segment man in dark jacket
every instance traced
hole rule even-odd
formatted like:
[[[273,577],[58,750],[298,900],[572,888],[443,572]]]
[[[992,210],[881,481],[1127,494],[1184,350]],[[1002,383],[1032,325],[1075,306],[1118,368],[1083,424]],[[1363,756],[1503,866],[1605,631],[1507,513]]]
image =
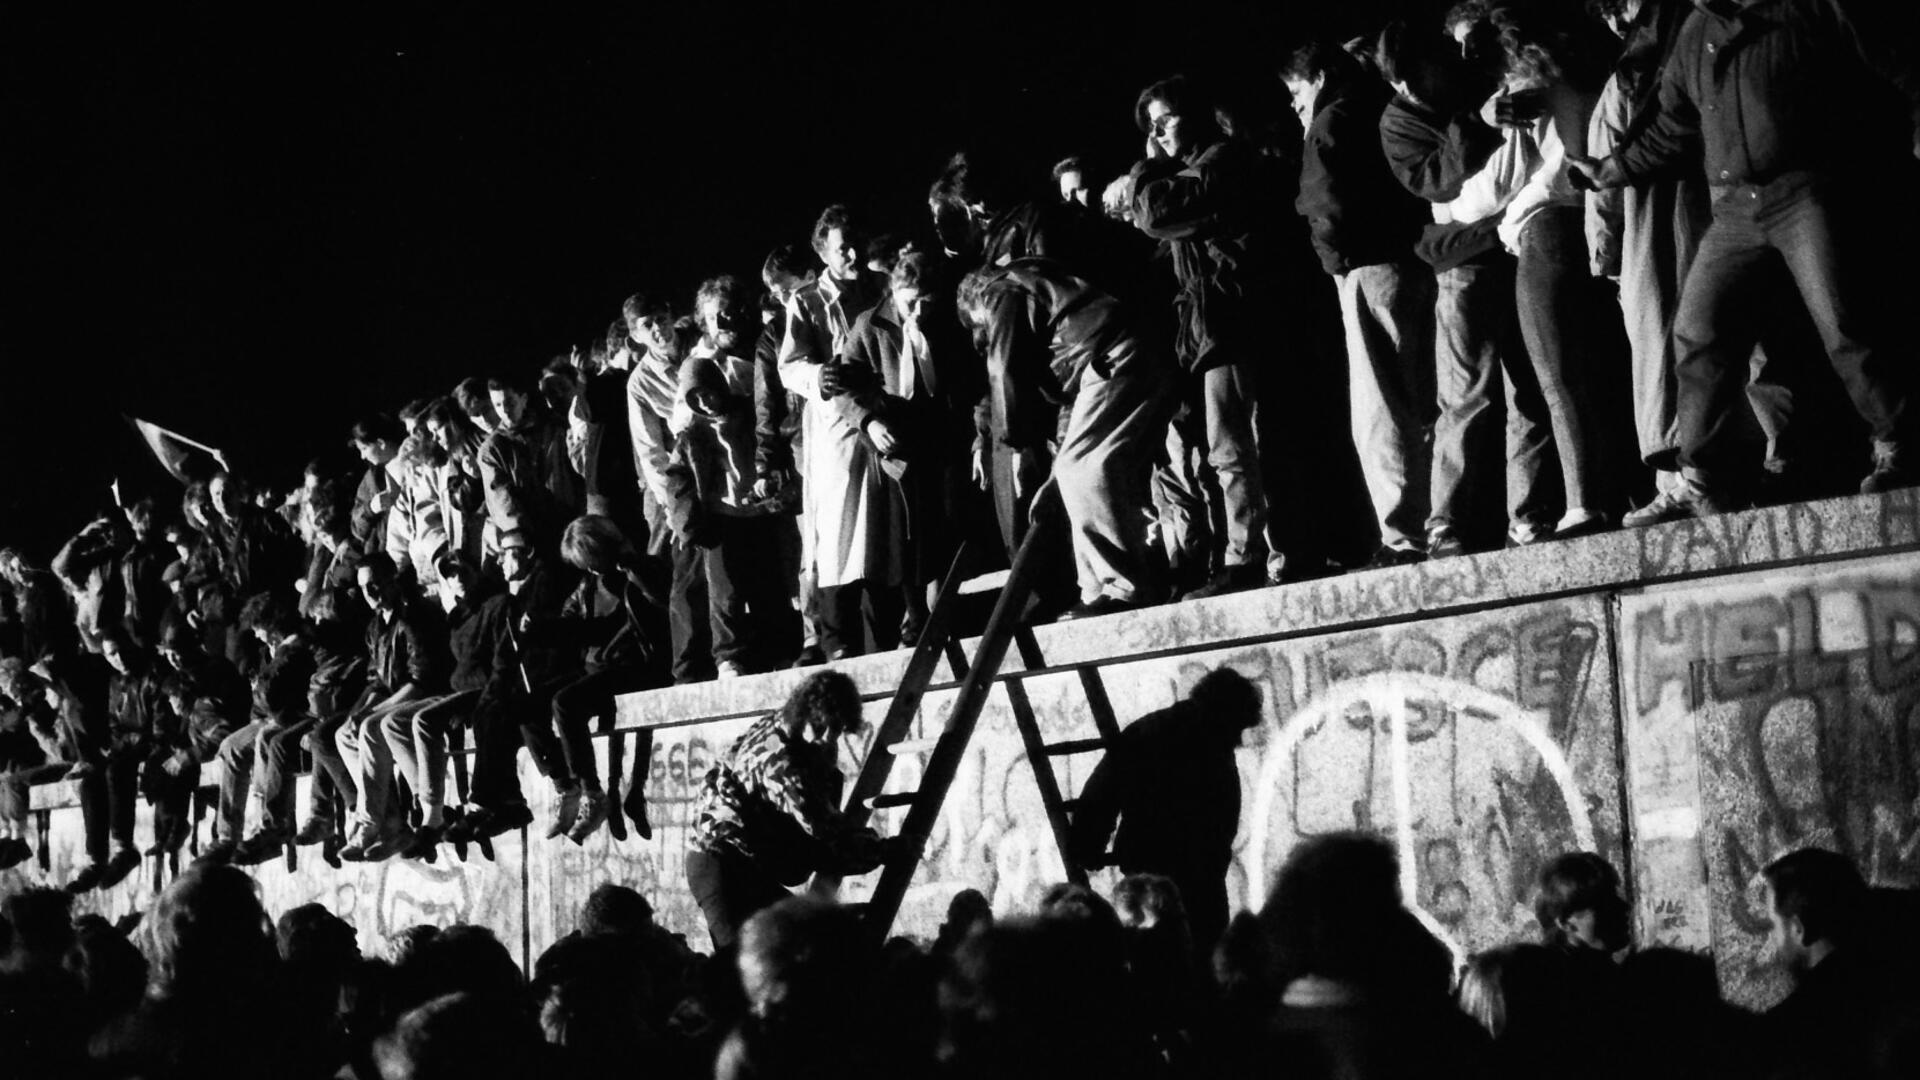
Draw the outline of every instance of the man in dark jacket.
[[[1176,372],[1171,360],[1138,333],[1121,302],[1049,259],[1020,259],[1000,268],[977,270],[962,282],[959,300],[962,318],[984,344],[996,437],[1019,455],[1043,453],[1056,441],[1052,471],[1067,518],[1081,602],[1062,617],[1087,617],[1123,610],[1156,599],[1144,520],[1151,504],[1150,483],[1154,456],[1176,405]]]
[[[103,742],[83,749],[84,769],[80,778],[80,799],[86,826],[87,863],[68,886],[75,893],[116,884],[137,868],[141,860],[133,840],[140,768],[152,744],[159,721],[167,706],[150,658],[119,625],[105,627],[99,638],[101,655],[112,670],[107,693],[107,728]]]
[[[452,666],[446,692],[389,710],[378,726],[390,753],[394,771],[404,778],[420,809],[421,824],[403,857],[432,860],[446,827],[445,791],[450,737],[455,728],[466,723],[490,685],[501,662],[500,653],[511,648],[506,626],[508,597],[503,593],[487,595],[479,568],[463,555],[443,554],[438,569],[440,597],[448,608],[447,627]]]
[[[517,381],[496,377],[489,382],[493,405],[502,424],[482,445],[478,457],[489,519],[497,530],[524,529],[542,543],[551,543],[583,505],[578,479],[566,454],[564,425],[555,423]]]
[[[1264,365],[1260,362],[1261,335],[1279,298],[1277,208],[1267,206],[1258,156],[1245,143],[1228,137],[1219,129],[1212,102],[1180,76],[1148,86],[1136,101],[1135,119],[1147,138],[1147,158],[1131,170],[1133,222],[1151,237],[1169,242],[1179,286],[1175,351],[1181,367],[1199,379],[1207,439],[1207,458],[1218,479],[1226,530],[1214,545],[1223,567],[1213,579],[1188,595],[1205,596],[1262,585],[1304,572],[1302,554],[1290,528],[1285,539],[1270,515],[1270,490],[1261,469],[1259,408]]]
[[[1071,834],[1074,862],[1091,868],[1109,861],[1126,873],[1164,874],[1176,883],[1185,902],[1196,948],[1204,955],[1225,927],[1230,913],[1225,881],[1240,817],[1240,779],[1234,755],[1245,731],[1261,722],[1262,699],[1259,690],[1232,668],[1220,668],[1199,679],[1186,699],[1129,724],[1095,768],[1075,806]],[[1110,837],[1115,838],[1110,858],[1105,850]]]
[[[1400,186],[1386,164],[1378,135],[1387,95],[1342,48],[1316,41],[1294,52],[1280,71],[1305,132],[1298,211],[1307,219],[1324,270],[1335,277],[1346,334],[1353,434],[1380,529],[1382,543],[1373,565],[1386,566],[1419,561],[1425,554],[1429,479],[1427,439],[1433,415],[1433,274],[1413,253],[1428,215],[1425,205]]]
[[[379,727],[388,714],[418,700],[433,696],[444,687],[447,675],[445,622],[437,611],[405,594],[393,563],[383,552],[366,557],[357,572],[359,590],[373,614],[367,625],[367,685],[336,737],[339,754],[353,775],[357,793],[349,839],[339,856],[348,860],[381,860],[408,849],[413,839],[404,811],[393,797],[393,760]]]
[[[985,476],[989,439],[985,378],[978,358],[952,312],[950,296],[942,295],[931,258],[923,252],[903,253],[891,272],[888,297],[856,319],[846,344],[846,362],[872,369],[876,374],[833,402],[851,424],[866,434],[880,453],[882,467],[897,485],[906,517],[905,623],[902,643],[914,642],[929,613],[929,586],[938,586],[968,526],[985,518],[976,480]]]
[[[444,838],[455,843],[487,838],[531,824],[533,818],[517,778],[515,756],[523,741],[541,772],[550,775],[562,763],[562,753],[549,720],[553,693],[577,668],[578,660],[564,649],[529,640],[515,629],[520,625],[556,618],[569,592],[570,576],[547,565],[523,532],[513,531],[500,536],[500,561],[508,592],[492,601],[500,604],[505,647],[494,649],[494,668],[470,718],[475,746],[469,795],[470,810],[448,828]]]
[[[1659,117],[1603,160],[1573,163],[1574,181],[1600,190],[1644,182],[1702,157],[1715,213],[1687,275],[1674,325],[1683,483],[1674,496],[1699,516],[1729,509],[1728,477],[1738,466],[1736,410],[1762,323],[1752,317],[1751,300],[1768,276],[1788,271],[1873,442],[1873,470],[1861,483],[1863,494],[1909,486],[1917,480],[1907,430],[1908,384],[1893,358],[1909,343],[1893,317],[1903,276],[1883,272],[1889,264],[1871,249],[1884,225],[1875,208],[1892,194],[1876,190],[1872,177],[1885,172],[1884,141],[1860,130],[1864,106],[1891,85],[1911,112],[1914,153],[1920,156],[1920,68],[1899,50],[1899,36],[1874,21],[1875,5],[1843,5],[1833,0],[1716,0],[1700,3],[1681,29],[1658,90]]]
[[[1787,998],[1767,1012],[1764,1028],[1768,1045],[1758,1059],[1767,1063],[1767,1075],[1784,1078],[1853,1077],[1912,1075],[1910,1059],[1903,1068],[1892,1068],[1891,1055],[1913,1048],[1897,1046],[1903,1032],[1910,1040],[1920,1004],[1909,973],[1888,962],[1871,938],[1869,891],[1856,866],[1843,855],[1807,847],[1782,856],[1763,869],[1769,920],[1768,958],[1791,975],[1795,988]]]
[[[1439,557],[1499,546],[1501,529],[1490,521],[1496,484],[1490,465],[1505,456],[1506,534],[1514,541],[1527,542],[1549,536],[1559,513],[1551,429],[1545,405],[1519,334],[1513,263],[1497,236],[1498,215],[1471,225],[1427,225],[1417,251],[1437,272],[1435,339],[1437,418],[1434,432],[1427,545],[1430,556]],[[1449,45],[1434,33],[1396,22],[1381,32],[1375,55],[1383,77],[1397,93],[1380,114],[1380,139],[1391,171],[1412,195],[1440,204],[1458,196],[1465,181],[1478,172],[1503,139],[1497,130],[1482,123],[1473,108],[1492,88],[1491,81],[1448,58]],[[1500,452],[1499,396],[1504,385],[1506,413],[1504,456]]]

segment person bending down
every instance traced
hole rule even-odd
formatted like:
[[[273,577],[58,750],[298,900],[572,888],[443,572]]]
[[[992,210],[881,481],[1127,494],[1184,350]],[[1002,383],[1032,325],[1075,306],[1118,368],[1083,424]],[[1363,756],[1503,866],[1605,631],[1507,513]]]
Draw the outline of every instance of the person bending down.
[[[1149,549],[1145,520],[1155,451],[1164,441],[1177,399],[1172,361],[1137,332],[1122,303],[1051,259],[1029,258],[968,274],[958,291],[962,319],[982,342],[994,398],[995,436],[1019,455],[1043,454],[1055,443],[1053,471],[1070,526],[1082,602],[1061,617],[1080,618],[1128,609],[1155,597],[1148,575]]]

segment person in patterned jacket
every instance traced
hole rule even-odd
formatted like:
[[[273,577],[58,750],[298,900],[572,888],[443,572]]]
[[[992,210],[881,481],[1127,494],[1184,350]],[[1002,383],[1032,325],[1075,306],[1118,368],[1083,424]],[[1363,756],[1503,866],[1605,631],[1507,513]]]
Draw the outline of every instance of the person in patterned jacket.
[[[797,688],[781,708],[755,722],[708,773],[696,803],[686,869],[689,886],[707,921],[716,951],[734,943],[740,926],[757,911],[790,895],[788,890],[819,870],[845,875],[869,872],[882,862],[882,841],[872,829],[848,824],[839,809],[843,778],[836,765],[836,737],[857,731],[862,722],[859,694],[848,676],[831,670],[812,675]]]

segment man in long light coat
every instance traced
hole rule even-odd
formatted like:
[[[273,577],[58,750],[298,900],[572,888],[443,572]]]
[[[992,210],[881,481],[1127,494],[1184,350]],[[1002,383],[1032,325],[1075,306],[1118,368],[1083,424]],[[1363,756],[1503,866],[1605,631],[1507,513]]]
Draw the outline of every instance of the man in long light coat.
[[[828,405],[845,388],[841,381],[850,369],[838,362],[854,320],[882,299],[884,279],[864,268],[856,226],[846,208],[834,205],[822,213],[813,231],[813,243],[825,265],[824,274],[789,299],[778,368],[785,389],[803,398],[803,542],[819,586],[823,643],[830,659],[864,652],[860,620],[862,608],[877,647],[890,648],[897,642],[901,612],[901,538],[891,526],[894,497],[873,446],[842,411]]]

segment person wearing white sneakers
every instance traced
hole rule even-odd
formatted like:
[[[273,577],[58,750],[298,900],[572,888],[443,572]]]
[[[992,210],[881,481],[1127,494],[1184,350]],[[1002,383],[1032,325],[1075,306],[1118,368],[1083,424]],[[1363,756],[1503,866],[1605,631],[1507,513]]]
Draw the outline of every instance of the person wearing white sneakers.
[[[584,670],[552,694],[552,722],[562,750],[550,776],[559,794],[558,810],[545,836],[582,843],[607,821],[613,803],[601,782],[591,740],[591,723],[612,713],[616,695],[667,685],[663,628],[667,582],[646,580],[641,558],[609,517],[585,514],[568,525],[560,543],[563,560],[586,574],[554,620],[537,621],[523,615],[517,631],[520,646],[571,646],[581,648]],[[641,730],[634,752],[636,762],[651,759],[651,731]],[[644,798],[643,790],[630,793],[626,809],[637,822],[644,819],[644,809],[635,814],[634,800]]]

